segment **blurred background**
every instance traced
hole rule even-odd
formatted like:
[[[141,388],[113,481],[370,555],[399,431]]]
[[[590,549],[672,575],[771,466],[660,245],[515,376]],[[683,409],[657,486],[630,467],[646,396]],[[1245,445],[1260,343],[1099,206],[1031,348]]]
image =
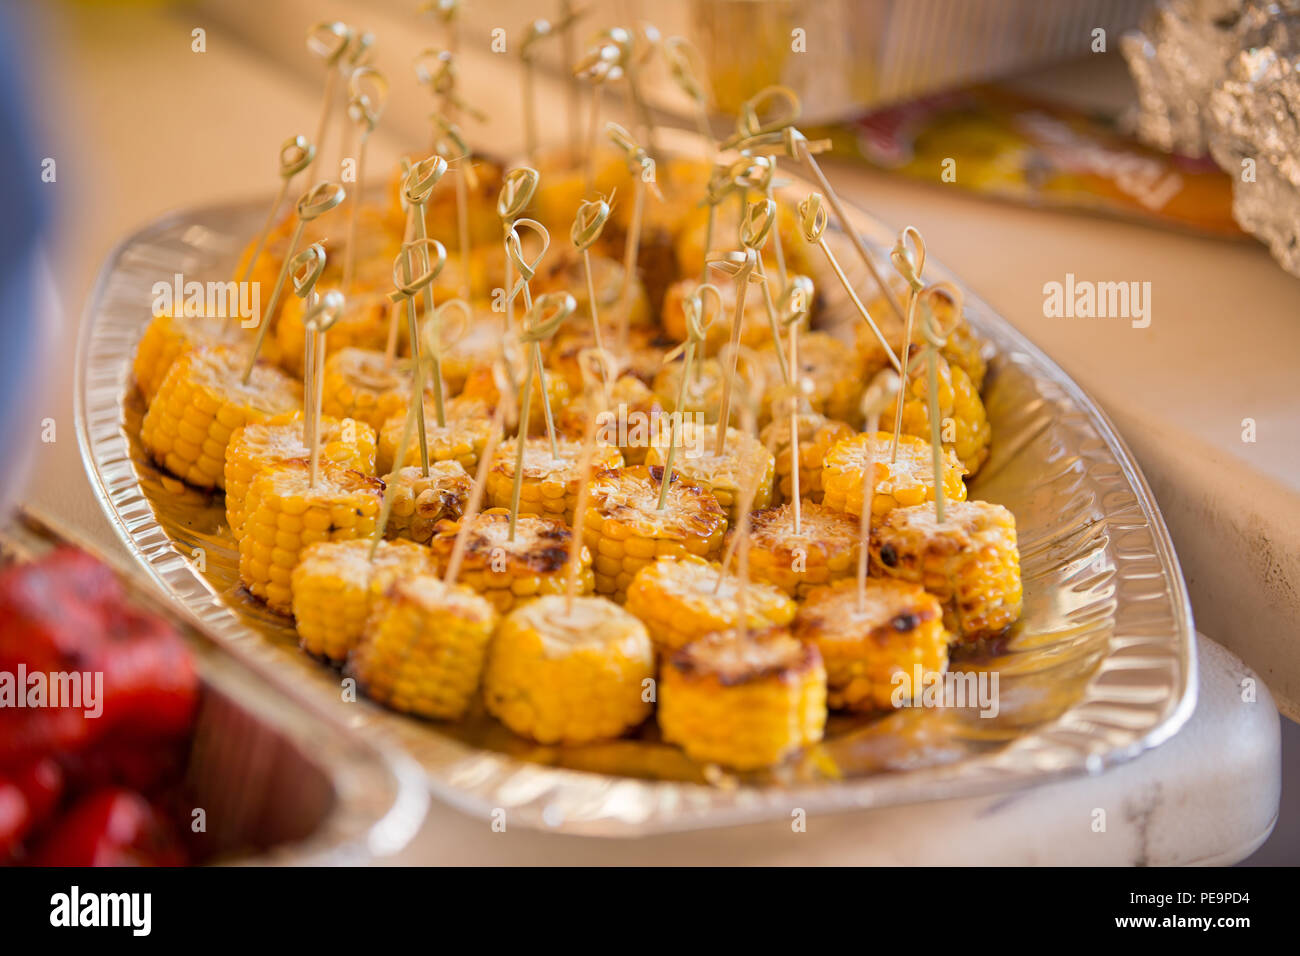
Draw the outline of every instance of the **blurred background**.
[[[61,516],[104,549],[121,549],[88,484],[74,434],[73,367],[80,317],[105,257],[132,230],[175,209],[270,195],[281,141],[315,126],[325,71],[303,41],[311,23],[338,18],[375,34],[374,59],[393,87],[368,160],[375,182],[386,180],[401,151],[427,144],[433,100],[411,67],[421,49],[459,44],[460,88],[483,119],[465,124],[473,146],[510,156],[523,146],[521,41],[531,20],[581,10],[571,43],[553,38],[537,45],[536,93],[541,138],[559,144],[587,114],[586,92],[575,98],[564,67],[603,26],[653,21],[661,37],[682,35],[694,42],[711,132],[728,136],[743,98],[766,84],[787,84],[803,101],[802,129],[835,143],[828,169],[843,194],[889,224],[921,228],[933,253],[1066,369],[1111,415],[1145,470],[1176,540],[1201,632],[1231,649],[1266,680],[1283,713],[1284,811],[1276,833],[1251,862],[1298,862],[1300,719],[1300,416],[1294,362],[1300,350],[1296,279],[1288,269],[1288,169],[1267,152],[1286,152],[1286,139],[1255,151],[1250,142],[1253,98],[1278,92],[1249,85],[1236,59],[1272,41],[1282,64],[1291,53],[1248,3],[1190,2],[1154,6],[1142,0],[823,0],[815,4],[750,0],[590,0],[584,3],[466,1],[454,34],[418,0],[209,0],[205,2],[49,2],[7,4],[0,36],[1,136],[0,259],[7,280],[0,376],[0,452],[7,463],[0,498],[28,501]],[[1043,286],[1071,274],[1096,280],[1151,282],[1151,324],[1074,320],[1045,315]],[[699,106],[660,64],[646,75],[647,100],[661,123],[696,128]],[[1246,192],[1237,160],[1249,153],[1270,193]],[[627,115],[622,95],[609,94],[609,117]]]

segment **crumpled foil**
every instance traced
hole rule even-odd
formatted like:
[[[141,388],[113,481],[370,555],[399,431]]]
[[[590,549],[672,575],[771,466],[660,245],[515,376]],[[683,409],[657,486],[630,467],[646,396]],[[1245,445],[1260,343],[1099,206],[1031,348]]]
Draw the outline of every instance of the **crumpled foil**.
[[[1274,257],[1289,273],[1300,275],[1300,138],[1300,0],[1162,0],[1150,11],[1139,31],[1126,35],[1120,44],[1139,91],[1136,133],[1147,143],[1166,150],[1191,155],[1209,154],[1233,178],[1233,213],[1239,224],[1269,246]]]

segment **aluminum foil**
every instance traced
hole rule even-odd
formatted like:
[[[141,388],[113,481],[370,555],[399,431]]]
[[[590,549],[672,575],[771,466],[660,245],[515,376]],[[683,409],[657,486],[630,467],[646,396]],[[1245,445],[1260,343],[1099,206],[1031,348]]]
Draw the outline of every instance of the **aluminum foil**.
[[[1157,4],[1138,32],[1125,37],[1121,44],[1140,93],[1136,127],[1139,137],[1160,148],[1196,156],[1209,152],[1233,180],[1233,215],[1241,226],[1268,245],[1273,255],[1286,270],[1300,277],[1300,131],[1297,115],[1300,102],[1300,0],[1175,0]]]
[[[161,219],[126,239],[107,261],[89,306],[79,350],[79,432],[92,482],[125,543],[166,592],[204,621],[214,634],[304,697],[375,739],[398,742],[421,765],[433,794],[484,819],[500,808],[517,824],[586,835],[627,836],[789,817],[792,805],[817,814],[1015,789],[1072,774],[1094,773],[1158,744],[1176,732],[1194,708],[1196,679],[1191,613],[1172,545],[1145,481],[1104,415],[1059,368],[973,294],[965,294],[971,322],[995,347],[985,399],[995,435],[991,452],[971,495],[1007,505],[1018,520],[1025,597],[1024,617],[1003,639],[957,653],[954,668],[1000,674],[1000,711],[990,720],[968,709],[903,709],[878,718],[832,716],[824,743],[791,764],[769,772],[734,775],[694,763],[659,738],[652,720],[634,737],[583,747],[542,747],[517,738],[482,712],[456,723],[420,721],[341,694],[341,674],[299,652],[291,624],[249,599],[237,581],[237,556],[219,498],[190,489],[152,467],[136,439],[143,409],[130,381],[131,355],[149,315],[150,287],[162,273],[212,280],[230,275],[241,244],[259,225],[264,202],[190,209]],[[855,210],[853,222],[882,260],[895,232]],[[853,322],[852,308],[832,279],[822,276],[832,324]],[[926,276],[954,280],[931,256]],[[806,196],[810,186],[795,180],[785,200]]]

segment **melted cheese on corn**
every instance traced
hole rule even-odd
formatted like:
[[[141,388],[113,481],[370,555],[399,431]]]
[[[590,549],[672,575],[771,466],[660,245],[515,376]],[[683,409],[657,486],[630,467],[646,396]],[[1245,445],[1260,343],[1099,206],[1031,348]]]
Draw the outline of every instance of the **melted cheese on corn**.
[[[689,644],[674,654],[672,660],[673,667],[682,674],[701,678],[713,677],[726,687],[770,678],[785,679],[807,671],[816,666],[819,657],[815,649],[797,640],[785,628],[773,628],[765,631],[744,633],[734,630],[711,634]]]
[[[511,614],[517,623],[536,632],[541,638],[545,655],[549,658],[561,657],[586,649],[621,649],[626,656],[632,657],[641,653],[646,640],[644,628],[640,621],[609,600],[598,597],[576,597],[570,610],[563,595],[548,595],[519,607]]]
[[[666,505],[663,511],[658,511],[658,505],[663,468],[639,466],[603,474],[593,479],[589,492],[593,507],[605,516],[633,525],[637,536],[659,538],[681,538],[710,535],[726,524],[726,517],[714,496],[696,484],[683,480],[676,472],[670,482]]]
[[[184,357],[188,381],[193,387],[207,387],[222,394],[228,401],[249,407],[270,415],[291,411],[301,406],[301,395],[295,383],[276,367],[262,363],[256,364],[247,384],[242,379],[248,355],[243,350],[222,346],[196,348]]]

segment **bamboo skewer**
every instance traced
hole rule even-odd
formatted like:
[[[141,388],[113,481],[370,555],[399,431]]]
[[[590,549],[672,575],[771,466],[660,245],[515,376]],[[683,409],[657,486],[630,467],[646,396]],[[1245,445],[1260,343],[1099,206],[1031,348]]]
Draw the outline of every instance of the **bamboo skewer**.
[[[241,282],[247,283],[251,278],[255,266],[261,254],[277,213],[282,204],[292,180],[296,175],[312,164],[316,154],[316,147],[302,135],[297,135],[286,140],[280,147],[279,166],[280,185],[241,278]]]
[[[318,158],[323,156],[329,117],[332,110],[339,73],[337,68],[352,42],[352,31],[341,21],[323,21],[312,26],[307,35],[307,47],[311,53],[323,59],[326,71],[326,76],[321,108],[314,139]],[[318,171],[314,165],[308,188],[315,185]]]
[[[595,43],[573,68],[574,78],[588,81],[592,87],[592,92],[586,150],[584,162],[584,193],[590,192],[593,184],[594,162],[597,149],[601,101],[605,84],[619,79],[623,76],[628,52],[626,48],[610,40],[603,32],[597,36]]]
[[[607,383],[616,377],[613,358],[601,348],[583,350],[577,355],[589,414],[578,469],[578,484],[568,562],[566,586],[566,616],[571,616],[576,595],[584,540],[585,523],[582,519],[589,499],[592,463],[594,456],[599,420],[609,406],[611,399]],[[600,366],[598,373],[590,370],[592,363]]]
[[[891,254],[891,263],[908,284],[908,296],[901,357],[900,378],[906,384],[909,380],[909,362],[915,312],[917,301],[924,286],[921,276],[924,268],[926,253],[923,237],[914,227],[908,226],[901,233]],[[897,403],[891,449],[891,462],[896,461],[902,421],[903,401]],[[913,250],[908,252],[907,239],[912,239]]]
[[[428,290],[445,263],[445,250],[439,242],[421,237],[403,245],[394,262],[393,275],[395,290],[389,293],[389,299],[395,303],[405,302],[407,312],[412,366],[411,402],[415,404],[422,472],[426,478],[429,474],[429,465],[424,407],[423,367],[415,300],[421,289]],[[441,384],[439,380],[435,393],[439,427],[445,427],[445,412],[441,398]],[[412,278],[411,255],[420,253],[424,271]],[[430,293],[428,311],[432,313],[432,298]]]
[[[493,369],[501,397],[493,414],[491,430],[481,456],[468,502],[460,520],[460,526],[456,536],[444,575],[444,583],[451,585],[456,584],[467,546],[468,534],[480,510],[485,492],[486,478],[497,450],[506,418],[511,405],[516,403],[510,384],[514,374],[505,372],[504,361]]]
[[[462,274],[461,297],[470,300],[476,290],[471,275],[470,207],[468,194],[469,190],[478,188],[478,179],[473,167],[472,152],[464,139],[460,128],[444,116],[435,115],[437,130],[434,146],[436,153],[451,157],[448,162],[456,164],[457,233],[458,255]]]
[[[734,278],[737,284],[736,302],[733,313],[729,344],[730,354],[730,369],[724,378],[715,443],[715,455],[721,455],[725,452],[727,426],[729,422],[732,398],[732,385],[737,373],[740,351],[740,336],[747,286],[752,282],[762,282],[756,271],[756,254],[753,248],[746,247],[743,252],[732,252],[709,256],[709,265]]]
[[[696,352],[703,350],[708,329],[720,314],[722,310],[721,295],[715,286],[704,284],[695,289],[683,300],[683,309],[688,337],[683,344],[666,355],[664,359],[665,363],[672,361],[681,353],[683,364],[676,405],[671,422],[670,442],[663,469],[657,511],[664,512],[667,506],[667,497],[680,438],[680,429],[692,367]],[[714,306],[711,310],[707,308],[707,300],[712,300]]]
[[[314,243],[294,257],[289,266],[290,281],[295,295],[304,301],[304,316],[315,306],[318,300],[315,289],[326,265],[326,253],[321,243]],[[315,394],[315,380],[318,364],[316,358],[317,337],[308,330],[304,338],[304,398],[303,441],[305,447],[310,448],[315,440],[316,421],[311,414],[311,403]]]
[[[635,142],[623,127],[611,122],[606,124],[606,130],[613,144],[624,152],[627,167],[634,180],[634,206],[625,241],[623,282],[619,298],[618,350],[620,355],[626,355],[628,344],[628,318],[630,310],[629,301],[634,280],[636,275],[645,205],[645,196],[647,184],[658,193],[655,182],[656,168],[654,161],[642,147]]]
[[[597,299],[591,265],[590,248],[599,238],[610,214],[610,205],[603,198],[592,201],[585,201],[580,205],[571,228],[570,237],[574,247],[582,253],[595,348],[603,353],[604,349]],[[608,364],[601,363],[602,373],[608,375]],[[607,389],[614,384],[607,379],[605,385]]]
[[[859,552],[857,572],[857,609],[860,614],[865,612],[866,588],[871,521],[875,490],[875,461],[873,447],[868,440],[867,449],[867,459],[864,472],[859,535]],[[900,380],[896,374],[887,369],[878,373],[864,392],[861,401],[861,408],[866,425],[866,433],[869,437],[878,431],[880,415],[890,402],[896,398],[901,403]]]
[[[357,237],[357,211],[364,193],[366,152],[369,139],[374,130],[386,104],[388,89],[387,81],[379,71],[370,66],[360,66],[352,73],[348,84],[350,97],[348,115],[357,126],[359,133],[356,185],[349,209],[348,236],[344,264],[343,288],[346,294],[351,294],[355,270]]]
[[[339,291],[331,291],[317,301],[304,315],[304,325],[308,338],[312,339],[311,358],[314,367],[311,378],[310,411],[304,413],[309,415],[311,423],[309,447],[309,488],[315,488],[319,476],[321,417],[323,394],[323,367],[326,348],[326,334],[342,315],[344,307],[344,297]]]
[[[518,292],[522,291],[526,311],[531,312],[533,305],[530,284],[538,266],[549,248],[550,242],[549,233],[541,223],[531,219],[522,218],[515,221],[507,238],[507,259],[520,274],[516,289],[512,289],[508,294],[512,300]],[[532,361],[535,368],[541,395],[545,426],[550,443],[553,457],[559,458],[557,437],[549,398],[549,393],[540,337],[532,340]],[[524,258],[521,239],[518,232],[519,227],[527,228],[540,237],[541,249],[531,262]],[[525,400],[532,400],[525,390]]]

